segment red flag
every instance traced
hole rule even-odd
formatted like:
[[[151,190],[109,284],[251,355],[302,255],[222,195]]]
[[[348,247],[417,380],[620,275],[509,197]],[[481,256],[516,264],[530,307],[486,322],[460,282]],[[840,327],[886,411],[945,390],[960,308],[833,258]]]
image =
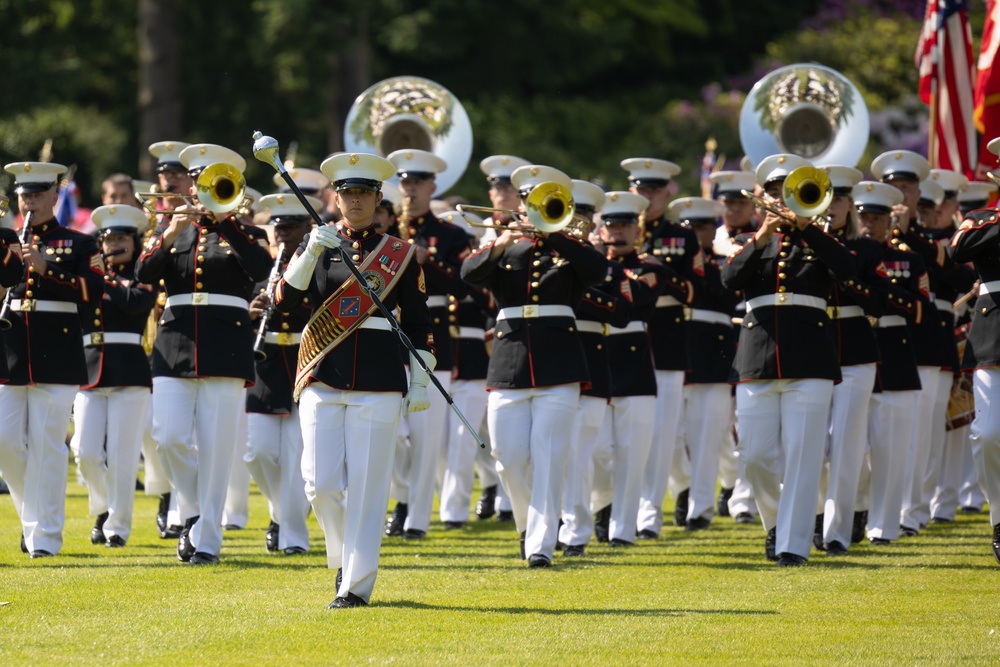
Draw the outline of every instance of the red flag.
[[[995,167],[997,160],[987,149],[987,144],[993,139],[1000,136],[1000,67],[994,68],[994,61],[1000,45],[1000,4],[996,0],[987,0],[987,10],[977,67],[978,71],[974,97],[974,115],[975,127],[983,135],[979,151],[979,163],[976,173],[976,180],[986,180],[985,172]]]
[[[915,55],[915,63],[920,73],[919,92],[922,100],[931,106],[930,140],[928,157],[933,167],[958,171],[972,179],[976,148],[973,121],[973,69],[971,39],[965,0],[928,0],[925,22]]]

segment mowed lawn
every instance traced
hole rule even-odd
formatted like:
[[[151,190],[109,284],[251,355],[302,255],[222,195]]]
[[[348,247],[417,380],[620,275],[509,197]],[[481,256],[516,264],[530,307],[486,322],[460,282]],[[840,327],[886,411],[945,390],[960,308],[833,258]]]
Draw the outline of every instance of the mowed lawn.
[[[553,569],[529,570],[519,558],[514,526],[476,520],[463,531],[445,531],[436,521],[423,542],[386,539],[372,606],[358,609],[326,610],[334,596],[334,572],[327,570],[321,532],[311,516],[312,549],[306,557],[267,555],[263,546],[267,517],[264,499],[253,489],[249,527],[226,534],[221,566],[196,568],[176,561],[173,541],[160,540],[153,524],[157,499],[137,496],[136,529],[125,550],[90,545],[85,489],[70,481],[64,551],[57,557],[32,561],[19,551],[19,525],[9,497],[0,497],[0,665],[141,664],[175,665],[268,664],[639,665],[1000,665],[1000,566],[992,560],[988,515],[962,515],[955,524],[934,526],[887,549],[856,544],[849,555],[832,559],[815,552],[807,567],[779,569],[764,560],[761,526],[736,526],[730,518],[717,519],[709,530],[691,534],[670,526],[660,540],[623,550],[596,544],[583,559],[557,558]]]

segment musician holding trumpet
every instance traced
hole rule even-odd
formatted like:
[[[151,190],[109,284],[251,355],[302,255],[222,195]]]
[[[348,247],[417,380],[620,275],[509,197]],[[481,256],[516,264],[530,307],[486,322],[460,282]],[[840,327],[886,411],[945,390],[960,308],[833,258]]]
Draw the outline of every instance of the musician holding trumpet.
[[[233,212],[242,196],[242,171],[246,163],[236,152],[210,143],[186,147],[178,157],[191,176],[219,173],[207,185],[206,202],[182,206],[172,212],[169,222],[160,226],[146,244],[137,264],[136,277],[149,285],[162,281],[167,297],[153,352],[153,433],[159,454],[178,497],[178,510],[184,527],[178,542],[177,556],[181,561],[196,564],[217,564],[222,540],[221,521],[237,435],[234,427],[243,409],[243,388],[254,382],[253,341],[254,332],[247,305],[255,284],[268,276],[272,263],[262,231],[238,223]],[[217,169],[219,165],[232,165],[232,169]],[[199,187],[191,187],[190,194],[195,195]]]
[[[22,551],[34,558],[55,555],[61,550],[68,463],[65,442],[73,399],[79,386],[87,382],[79,307],[99,301],[102,295],[103,265],[94,238],[59,226],[54,217],[58,178],[67,168],[51,163],[24,162],[5,165],[5,169],[14,175],[19,210],[25,217],[24,235],[20,244],[7,247],[20,253],[27,271],[8,296],[0,319],[10,324],[4,333],[10,372],[9,383],[0,386],[0,476],[6,481],[23,529]]]

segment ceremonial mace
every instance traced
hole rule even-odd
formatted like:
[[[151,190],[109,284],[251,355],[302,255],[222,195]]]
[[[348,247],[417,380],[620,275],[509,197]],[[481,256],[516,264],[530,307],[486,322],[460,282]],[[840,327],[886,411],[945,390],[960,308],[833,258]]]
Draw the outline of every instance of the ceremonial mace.
[[[409,338],[401,329],[396,319],[374,291],[370,289],[367,283],[343,247],[338,247],[343,262],[350,270],[357,281],[362,292],[371,298],[391,327],[411,354],[411,359],[415,359],[445,399],[451,408],[478,443],[480,447],[485,449],[485,443],[460,410],[455,404],[453,399],[426,364]],[[254,131],[253,153],[255,158],[276,170],[308,212],[319,227],[325,224],[306,198],[288,172],[278,155],[279,147],[277,140],[272,137],[265,136],[259,131]]]

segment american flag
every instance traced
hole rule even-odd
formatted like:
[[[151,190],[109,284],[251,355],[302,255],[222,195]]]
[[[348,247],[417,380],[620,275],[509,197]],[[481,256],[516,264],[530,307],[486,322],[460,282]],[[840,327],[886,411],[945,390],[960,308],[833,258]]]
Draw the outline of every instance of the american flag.
[[[958,171],[972,179],[975,162],[975,131],[973,125],[973,65],[971,32],[968,24],[966,0],[928,0],[925,21],[915,55],[915,63],[919,71],[919,93],[922,100],[931,107],[930,141],[928,157],[933,167]]]
[[[995,0],[986,0],[986,19],[984,25],[980,53],[977,65],[977,79],[974,97],[975,104],[974,117],[977,131],[983,136],[980,144],[978,166],[976,176],[977,180],[987,180],[986,171],[996,167],[997,159],[987,148],[988,143],[1000,135],[1000,62],[996,62],[996,57],[1000,48],[1000,4]]]

